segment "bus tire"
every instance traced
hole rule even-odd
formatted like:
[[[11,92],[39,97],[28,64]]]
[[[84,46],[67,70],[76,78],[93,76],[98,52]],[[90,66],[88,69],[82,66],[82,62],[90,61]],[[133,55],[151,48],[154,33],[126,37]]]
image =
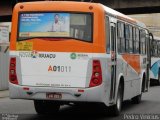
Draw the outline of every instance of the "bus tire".
[[[58,112],[60,108],[60,104],[56,103],[52,101],[40,100],[34,100],[34,105],[35,109],[38,114],[49,114],[58,113]]]
[[[119,116],[121,111],[123,98],[123,94],[121,82],[118,88],[118,92],[117,95],[116,104],[110,107],[109,109],[109,113],[113,116]]]

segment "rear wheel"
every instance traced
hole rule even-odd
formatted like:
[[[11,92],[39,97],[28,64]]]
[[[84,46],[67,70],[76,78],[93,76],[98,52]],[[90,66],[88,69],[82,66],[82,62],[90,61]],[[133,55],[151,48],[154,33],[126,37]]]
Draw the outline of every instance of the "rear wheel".
[[[120,83],[118,90],[117,99],[116,100],[116,104],[110,107],[109,108],[110,112],[112,116],[118,116],[119,115],[121,111],[123,98],[122,86]]]
[[[39,114],[50,114],[57,113],[59,111],[60,105],[61,104],[56,103],[53,101],[38,100],[34,100],[34,104],[36,112]]]

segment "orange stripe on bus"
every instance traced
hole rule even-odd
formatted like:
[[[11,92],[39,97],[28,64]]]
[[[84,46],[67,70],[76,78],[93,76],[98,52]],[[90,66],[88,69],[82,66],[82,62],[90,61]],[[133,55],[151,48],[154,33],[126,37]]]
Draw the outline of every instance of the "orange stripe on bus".
[[[125,61],[138,73],[140,73],[141,70],[140,65],[140,55],[127,54],[123,54],[122,56]]]

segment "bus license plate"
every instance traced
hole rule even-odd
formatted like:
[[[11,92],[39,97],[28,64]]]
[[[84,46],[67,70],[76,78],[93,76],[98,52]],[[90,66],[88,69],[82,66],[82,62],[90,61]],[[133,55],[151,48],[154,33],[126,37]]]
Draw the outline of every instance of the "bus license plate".
[[[61,99],[62,98],[62,94],[60,93],[46,93],[46,98],[53,99]]]

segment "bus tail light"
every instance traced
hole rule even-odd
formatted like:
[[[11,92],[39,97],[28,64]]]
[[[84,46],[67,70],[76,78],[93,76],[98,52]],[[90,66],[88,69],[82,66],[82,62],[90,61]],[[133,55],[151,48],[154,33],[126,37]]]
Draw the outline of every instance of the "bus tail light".
[[[16,58],[14,57],[12,58],[10,58],[10,62],[9,73],[9,81],[14,84],[18,84],[17,76],[16,71]]]
[[[102,82],[102,74],[101,65],[99,60],[93,60],[92,67],[92,77],[91,78],[89,87],[94,87],[100,85]]]

